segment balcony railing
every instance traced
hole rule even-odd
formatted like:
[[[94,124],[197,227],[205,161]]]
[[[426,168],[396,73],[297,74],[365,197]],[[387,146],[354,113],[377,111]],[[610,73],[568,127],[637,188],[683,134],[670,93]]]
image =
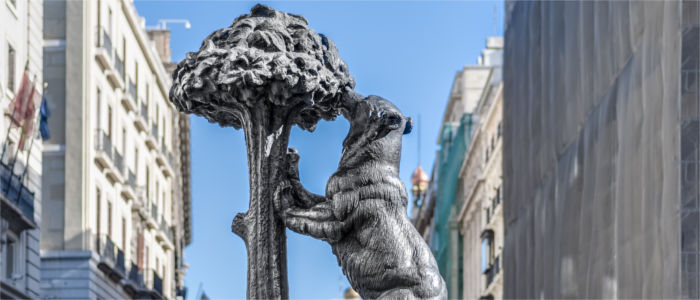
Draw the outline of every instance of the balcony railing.
[[[486,273],[486,288],[488,288],[491,284],[495,278],[496,276],[500,271],[500,257],[496,257],[494,260],[493,266],[492,264],[489,269]]]
[[[127,185],[131,187],[132,189],[136,190],[137,185],[136,181],[136,177],[133,171],[129,170],[128,173],[127,181]]]
[[[116,282],[122,279],[126,274],[124,252],[116,246],[108,235],[101,234],[96,240],[96,248],[97,252],[100,256],[100,260],[97,267],[110,278]]]
[[[153,272],[153,290],[157,292],[158,294],[162,296],[163,294],[163,284],[162,279],[154,269]]]
[[[169,152],[167,148],[167,146],[164,140],[161,143],[161,150],[164,155],[168,153]]]
[[[147,121],[148,119],[148,108],[146,104],[142,102],[140,106],[140,113],[143,120]]]
[[[13,173],[9,165],[0,162],[0,192],[12,203],[16,205],[29,220],[34,221],[34,192],[30,191],[22,181],[22,177]]]
[[[114,263],[116,259],[115,252],[115,246],[113,242],[108,235],[101,234],[103,235],[99,235],[96,241],[97,242],[96,247],[97,253],[101,256],[102,260],[107,261],[110,263]]]
[[[115,149],[114,152],[114,164],[116,169],[117,169],[123,176],[125,172],[124,169],[124,164],[123,157],[120,152]]]
[[[158,126],[154,123],[153,125],[152,123],[151,129],[151,133],[153,137],[157,140],[158,138]]]
[[[130,79],[129,78],[128,85],[128,92],[134,101],[136,101],[137,97],[137,89],[135,83]]]
[[[116,253],[117,251],[115,266],[115,270],[122,273],[122,274],[126,274],[125,261],[125,256],[123,250],[117,247]]]
[[[112,44],[111,38],[110,36],[105,29],[102,29],[102,34],[98,40],[98,46],[106,50],[108,52],[107,53],[111,54],[113,49]]]
[[[126,279],[128,279],[124,285],[124,289],[129,293],[133,295],[138,296],[141,292],[146,290],[146,282],[143,273],[135,263],[131,261],[131,266],[129,269],[129,274]],[[133,297],[135,300],[141,297]]]
[[[97,28],[96,35],[96,46],[97,48],[95,52],[96,58],[100,65],[107,70],[109,70],[113,67],[111,65],[113,61],[113,48],[111,39],[108,33],[102,28]]]
[[[175,166],[174,161],[174,157],[172,153],[168,151],[166,155],[169,163],[174,169]]]
[[[115,69],[116,69],[119,76],[119,78],[124,79],[124,64],[122,58],[117,54],[115,54]]]
[[[168,226],[165,220],[165,218],[161,218],[160,225],[160,229],[164,232],[168,232],[169,230]]]
[[[112,157],[112,153],[113,149],[110,137],[109,136],[104,130],[98,129],[96,135],[96,150],[104,152],[111,160]]]
[[[168,226],[168,225],[165,220],[165,218],[161,218],[160,226],[160,229],[171,242],[174,242],[174,236],[173,232],[172,227]]]
[[[155,204],[151,204],[151,215],[154,220],[158,220],[158,210],[156,205]]]
[[[130,282],[130,284],[134,290],[134,291],[141,290],[145,288],[145,283],[143,274],[139,269],[137,265],[133,262],[132,261],[130,268],[130,270],[128,275],[128,279]]]

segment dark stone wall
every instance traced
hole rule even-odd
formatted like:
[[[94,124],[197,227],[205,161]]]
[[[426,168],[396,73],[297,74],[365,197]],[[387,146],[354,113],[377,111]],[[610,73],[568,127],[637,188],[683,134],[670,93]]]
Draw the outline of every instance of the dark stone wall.
[[[675,298],[679,296],[680,280],[680,231],[679,227],[680,169],[680,104],[681,2],[623,1],[553,1],[549,2],[507,2],[504,63],[504,210],[505,234],[504,257],[504,298],[640,298]]]

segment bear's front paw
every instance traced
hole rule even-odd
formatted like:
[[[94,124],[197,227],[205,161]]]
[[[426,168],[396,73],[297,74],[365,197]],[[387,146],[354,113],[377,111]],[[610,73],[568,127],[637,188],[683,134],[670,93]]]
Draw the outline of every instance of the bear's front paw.
[[[298,151],[294,148],[288,148],[286,153],[284,166],[285,168],[285,172],[288,178],[293,179],[299,179],[298,165],[300,158]]]

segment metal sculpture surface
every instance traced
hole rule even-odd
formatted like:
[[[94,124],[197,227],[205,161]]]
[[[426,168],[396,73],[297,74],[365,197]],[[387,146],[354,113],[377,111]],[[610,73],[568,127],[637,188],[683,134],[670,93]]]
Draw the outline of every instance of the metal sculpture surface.
[[[232,225],[233,232],[242,237],[246,245],[248,256],[248,298],[261,299],[288,298],[285,224],[293,230],[329,241],[352,285],[366,298],[446,298],[444,283],[438,272],[435,261],[425,243],[408,221],[406,215],[406,191],[398,176],[402,133],[406,127],[406,119],[390,102],[375,96],[364,99],[353,92],[354,82],[331,40],[311,30],[303,17],[276,11],[263,5],[255,5],[249,14],[240,16],[229,27],[216,31],[206,38],[198,52],[188,54],[174,72],[170,100],[182,111],[203,116],[211,122],[244,130],[248,155],[250,186],[250,202],[248,212],[236,215]],[[351,121],[351,130],[344,143],[344,152],[338,171],[329,181],[326,197],[309,194],[299,183],[297,171],[298,154],[292,149],[287,149],[291,127],[295,125],[312,132],[319,119],[333,120],[341,112]]]
[[[297,164],[299,156],[290,148],[288,163],[291,206],[284,211],[285,223],[291,230],[329,242],[339,263],[354,289],[365,299],[443,299],[447,297],[445,286],[431,251],[406,216],[407,194],[405,187],[399,177],[402,135],[409,133],[412,125],[391,102],[376,96],[362,97],[349,91],[342,105],[343,115],[350,121],[350,131],[343,143],[343,150],[338,169],[329,179],[326,189],[326,196],[315,195],[304,189],[299,180]]]

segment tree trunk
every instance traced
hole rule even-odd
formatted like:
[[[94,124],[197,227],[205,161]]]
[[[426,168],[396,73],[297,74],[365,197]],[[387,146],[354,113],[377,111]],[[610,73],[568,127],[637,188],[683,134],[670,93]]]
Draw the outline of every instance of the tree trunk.
[[[280,172],[284,162],[288,144],[290,128],[285,124],[280,124],[279,118],[268,115],[266,110],[250,111],[248,120],[244,126],[248,156],[250,192],[249,212],[237,214],[233,221],[232,231],[243,238],[246,246],[248,258],[247,299],[288,299],[288,293],[285,226],[278,216],[274,204],[277,200],[275,191],[280,185],[281,181]]]

